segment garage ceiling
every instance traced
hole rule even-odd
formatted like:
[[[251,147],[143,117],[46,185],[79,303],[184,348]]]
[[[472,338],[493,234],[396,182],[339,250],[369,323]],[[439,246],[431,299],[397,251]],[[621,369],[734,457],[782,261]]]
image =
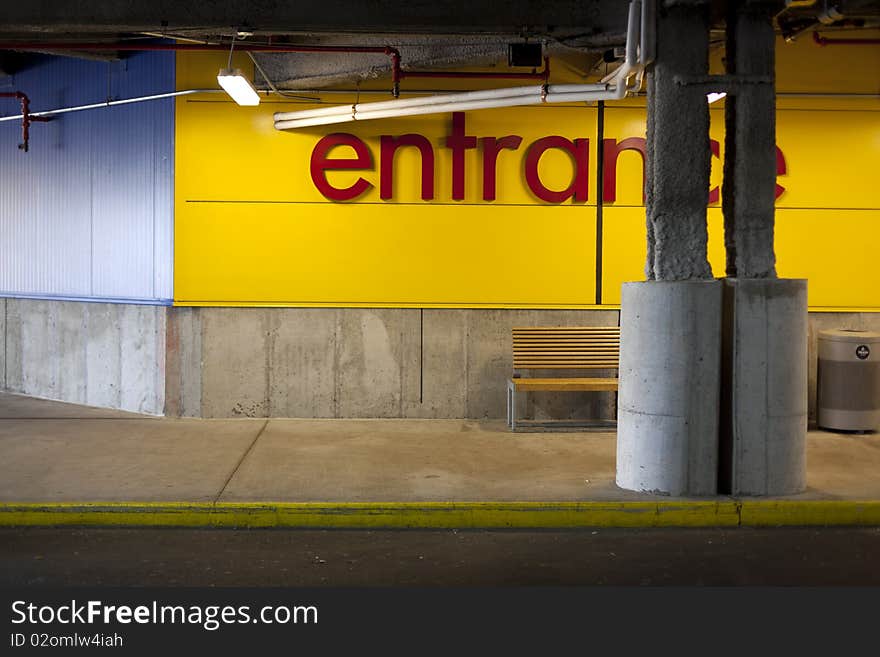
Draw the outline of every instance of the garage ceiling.
[[[436,69],[469,66],[507,66],[507,44],[527,41],[543,43],[545,52],[580,75],[589,76],[623,44],[628,2],[624,0],[519,0],[456,2],[417,0],[323,0],[316,2],[265,0],[205,0],[190,2],[175,0],[73,0],[66,2],[32,0],[5,3],[0,33],[0,75],[26,65],[26,57],[15,53],[15,42],[43,42],[47,53],[112,60],[126,55],[112,50],[69,51],[56,47],[58,42],[84,41],[110,44],[159,36],[188,38],[199,42],[228,43],[236,30],[247,34],[241,43],[316,45],[389,45],[400,49],[404,69]],[[390,68],[386,57],[344,55],[260,54],[257,59],[277,87],[289,89],[317,88],[389,76]],[[782,0],[755,0],[776,14],[780,32],[793,37],[819,26],[823,31],[880,26],[880,2],[874,0],[817,1],[810,6],[787,6]],[[710,4],[714,29],[722,31],[727,2],[720,0],[664,0],[668,3]],[[830,15],[840,17],[826,25],[820,20]]]

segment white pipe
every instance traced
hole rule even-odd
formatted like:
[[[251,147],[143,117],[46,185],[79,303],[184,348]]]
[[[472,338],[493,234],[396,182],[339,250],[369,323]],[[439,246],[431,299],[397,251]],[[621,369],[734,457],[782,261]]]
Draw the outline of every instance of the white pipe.
[[[601,82],[615,82],[618,88],[622,87],[626,88],[626,80],[636,69],[640,65],[639,52],[636,47],[639,42],[640,24],[644,17],[640,10],[641,4],[639,0],[635,0],[629,4],[625,58],[620,67],[602,79]]]
[[[347,114],[339,115],[299,118],[275,121],[275,128],[279,130],[312,126],[333,124],[346,122],[399,117],[458,111],[528,105],[541,103],[540,94],[531,97],[523,96],[443,103],[418,107],[409,107],[374,110],[359,109],[356,113],[352,113],[349,106]],[[295,115],[298,113],[294,112],[289,114]]]
[[[354,120],[362,120],[447,111],[439,108],[453,106],[462,110],[488,108],[494,106],[483,101],[496,101],[495,107],[535,104],[539,102],[569,102],[551,100],[561,94],[587,94],[583,99],[593,99],[593,94],[607,91],[608,86],[600,84],[588,85],[571,85],[530,86],[507,89],[497,89],[436,96],[425,99],[410,99],[418,102],[393,101],[337,106],[297,112],[280,112],[274,114],[276,127],[283,129],[308,125],[301,122],[307,119],[315,119],[310,125],[323,125]],[[527,102],[508,102],[508,99],[529,98]],[[430,111],[414,111],[420,108],[429,108]],[[287,125],[287,121],[297,121],[297,124]],[[572,96],[571,101],[581,100],[581,98]],[[411,110],[412,112],[404,113],[399,110]]]
[[[198,93],[213,93],[223,91],[216,89],[191,89],[186,90],[133,98],[114,100],[110,100],[99,103],[35,112],[30,112],[28,116],[35,117],[41,117],[80,111],[135,103],[162,99]],[[17,115],[0,117],[0,122],[18,120],[22,120],[22,114]]]
[[[534,105],[549,103],[579,102],[621,98],[625,96],[627,89],[626,82],[619,82],[614,89],[605,84],[593,85],[557,85],[562,91],[551,91],[552,85],[546,92],[529,95],[522,95],[471,100],[460,100],[450,96],[438,97],[434,103],[418,106],[398,107],[392,101],[390,107],[385,103],[369,103],[351,106],[338,106],[342,109],[331,112],[326,112],[321,116],[312,115],[303,117],[299,112],[280,113],[276,114],[275,128],[279,130],[348,122],[469,110]],[[376,109],[374,105],[384,104],[385,108]],[[291,117],[286,119],[278,119],[279,116]]]
[[[639,62],[642,67],[646,67],[654,61],[656,46],[654,39],[654,26],[656,19],[655,8],[655,0],[642,0],[641,32],[640,37]]]
[[[275,121],[283,121],[294,117],[298,119],[303,118],[330,116],[340,114],[351,115],[353,108],[356,115],[369,111],[396,108],[417,107],[439,104],[445,104],[454,100],[464,102],[502,97],[525,96],[535,94],[540,95],[543,86],[529,86],[458,93],[425,97],[376,102],[364,104],[342,105],[292,112],[278,112],[274,114]]]
[[[641,12],[641,0],[634,0],[629,6],[627,29],[627,36],[625,52],[625,62],[631,65],[635,65],[638,60],[638,51],[639,41],[640,23],[642,19]]]
[[[598,89],[587,89],[578,93],[573,92],[561,93],[549,93],[545,95],[523,96],[467,101],[456,101],[419,107],[394,108],[375,110],[360,110],[353,114],[349,113],[341,115],[299,118],[275,121],[275,128],[279,130],[357,121],[391,118],[448,112],[518,106],[537,105],[549,103],[581,102],[608,99],[610,93],[604,84]],[[584,88],[589,85],[579,85]]]
[[[630,78],[641,73],[644,67],[643,57],[649,57],[648,46],[650,39],[644,34],[650,30],[648,23],[650,12],[644,9],[641,0],[633,0],[629,5],[625,62],[614,72],[602,80],[600,84],[527,86],[370,103],[345,105],[301,111],[275,113],[275,128],[279,130],[366,120],[458,111],[567,102],[621,99],[640,86],[640,75],[634,83],[630,83]]]
[[[547,92],[549,95],[565,93],[576,93],[596,91],[608,91],[609,85],[601,83],[594,84],[573,84],[551,85],[547,85]]]

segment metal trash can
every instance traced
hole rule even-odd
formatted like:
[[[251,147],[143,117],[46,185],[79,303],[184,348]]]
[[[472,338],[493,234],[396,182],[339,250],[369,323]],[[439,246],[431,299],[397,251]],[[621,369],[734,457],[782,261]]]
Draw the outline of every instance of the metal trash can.
[[[817,387],[818,425],[823,428],[848,431],[870,431],[880,429],[880,333],[854,330],[824,330],[818,334],[818,374]]]

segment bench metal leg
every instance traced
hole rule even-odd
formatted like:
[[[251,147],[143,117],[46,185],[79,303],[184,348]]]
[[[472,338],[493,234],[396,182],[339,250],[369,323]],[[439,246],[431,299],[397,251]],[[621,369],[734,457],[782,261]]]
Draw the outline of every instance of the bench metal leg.
[[[508,381],[507,402],[507,422],[508,426],[511,430],[515,430],[516,426],[516,408],[515,387],[513,381]]]

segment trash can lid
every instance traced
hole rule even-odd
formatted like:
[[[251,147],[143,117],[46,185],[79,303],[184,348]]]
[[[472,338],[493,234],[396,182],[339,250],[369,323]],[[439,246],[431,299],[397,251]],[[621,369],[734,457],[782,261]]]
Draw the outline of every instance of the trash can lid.
[[[880,333],[877,332],[845,329],[821,330],[818,335],[819,339],[833,342],[866,343],[872,344],[875,343],[880,343]]]

